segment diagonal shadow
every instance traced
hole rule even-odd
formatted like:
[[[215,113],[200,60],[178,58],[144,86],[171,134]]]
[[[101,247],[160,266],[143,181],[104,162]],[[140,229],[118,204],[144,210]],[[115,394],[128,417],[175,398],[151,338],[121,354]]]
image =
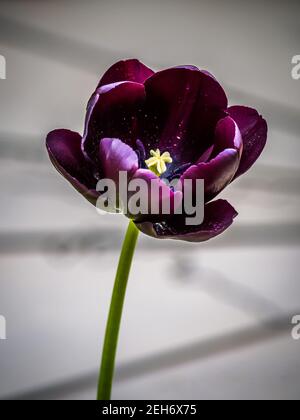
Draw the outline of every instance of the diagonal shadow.
[[[45,58],[60,62],[70,66],[74,66],[87,72],[100,75],[102,71],[120,58],[128,57],[132,54],[125,53],[120,51],[113,51],[78,40],[73,39],[41,28],[34,27],[28,24],[0,15],[0,37],[2,44],[34,53]],[[229,93],[235,96],[242,102],[246,99],[247,104],[252,97],[252,103],[257,103],[261,109],[264,109],[268,116],[272,121],[272,126],[288,132],[294,132],[297,136],[300,131],[300,114],[298,109],[274,102],[262,97],[258,97],[233,86],[228,86]],[[161,68],[168,67],[170,63],[164,63],[148,63]]]
[[[84,70],[89,73],[100,74],[102,70],[120,57],[123,57],[124,53],[111,51],[102,47],[94,46],[82,41],[72,39],[65,36],[32,26],[23,22],[0,15],[0,37],[2,45],[20,49],[33,53],[45,58]]]
[[[117,367],[115,378],[116,382],[126,381],[143,376],[159,373],[163,371],[189,363],[200,362],[211,358],[249,348],[250,347],[273,340],[278,337],[290,334],[291,330],[291,318],[296,313],[300,313],[299,310],[279,317],[275,317],[259,324],[224,334],[208,339],[202,339],[195,342],[147,356],[138,359],[124,364]],[[48,400],[65,398],[73,392],[79,392],[93,387],[96,391],[97,377],[97,372],[90,372],[90,373],[51,385],[43,387],[26,392],[8,396],[1,399],[18,400]]]
[[[116,250],[121,242],[122,237],[122,233],[121,229],[111,228],[112,229],[102,228],[97,230],[93,229],[87,230],[69,231],[61,230],[57,231],[23,232],[6,232],[0,233],[0,255],[3,254],[13,255],[38,253],[47,254],[74,254],[74,255],[94,252],[98,253],[112,252]],[[259,224],[241,225],[237,224],[234,229],[230,230],[216,239],[207,242],[206,249],[245,247],[281,247],[285,245],[294,246],[299,246],[300,242],[300,223],[289,223],[276,225],[259,223]],[[141,249],[149,251],[155,251],[159,250],[172,251],[180,249],[180,252],[190,253],[195,247],[189,243],[171,240],[152,240],[152,238],[144,237],[140,244]]]
[[[181,284],[185,289],[189,288],[195,291],[200,291],[236,309],[237,308],[248,315],[253,316],[258,320],[263,320],[282,313],[282,308],[274,302],[261,294],[246,284],[231,280],[225,276],[222,272],[217,270],[212,267],[203,267],[199,258],[191,258],[187,255],[182,255],[181,252],[175,254],[172,263],[172,282],[176,281],[179,285]]]

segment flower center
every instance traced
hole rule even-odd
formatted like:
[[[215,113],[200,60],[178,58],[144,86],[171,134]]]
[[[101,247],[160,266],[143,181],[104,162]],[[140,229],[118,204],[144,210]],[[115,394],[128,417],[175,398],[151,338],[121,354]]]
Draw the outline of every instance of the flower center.
[[[150,153],[151,157],[149,159],[145,160],[145,162],[148,168],[157,175],[159,176],[166,172],[167,168],[166,163],[172,163],[172,159],[169,152],[165,152],[161,153],[159,149],[156,149],[156,151],[150,149]]]

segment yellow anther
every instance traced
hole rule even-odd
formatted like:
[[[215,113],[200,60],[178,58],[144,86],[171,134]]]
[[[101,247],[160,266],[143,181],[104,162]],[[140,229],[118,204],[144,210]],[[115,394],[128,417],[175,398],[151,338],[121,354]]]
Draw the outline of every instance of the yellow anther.
[[[153,171],[156,175],[160,176],[161,175],[167,170],[166,163],[172,163],[172,159],[169,152],[164,152],[162,155],[159,149],[156,149],[156,151],[152,150],[150,152],[151,157],[145,161],[146,164],[149,169]]]

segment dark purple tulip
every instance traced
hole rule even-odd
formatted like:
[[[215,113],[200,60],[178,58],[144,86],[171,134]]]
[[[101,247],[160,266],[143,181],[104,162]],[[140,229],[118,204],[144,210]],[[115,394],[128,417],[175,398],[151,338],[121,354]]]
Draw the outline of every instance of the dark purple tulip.
[[[54,130],[48,134],[46,142],[50,158],[57,170],[84,196],[95,206],[99,194],[96,190],[97,181],[102,178],[110,178],[117,181],[119,171],[127,171],[129,179],[141,178],[149,182],[154,179],[159,183],[163,183],[159,176],[146,167],[145,162],[150,156],[150,151],[159,150],[170,154],[172,162],[168,164],[164,177],[170,180],[176,177],[182,179],[204,179],[205,191],[205,215],[203,223],[197,226],[186,226],[185,215],[149,215],[135,221],[137,226],[142,232],[157,238],[171,238],[197,242],[207,240],[219,234],[229,227],[237,213],[233,207],[225,200],[210,201],[215,197],[231,182],[250,168],[260,155],[265,145],[267,136],[267,123],[254,109],[243,106],[228,107],[226,94],[215,78],[209,73],[192,66],[181,66],[160,71],[155,73],[137,60],[133,59],[115,63],[103,76],[88,103],[83,138],[77,133],[63,129]],[[166,186],[171,196],[175,193]]]

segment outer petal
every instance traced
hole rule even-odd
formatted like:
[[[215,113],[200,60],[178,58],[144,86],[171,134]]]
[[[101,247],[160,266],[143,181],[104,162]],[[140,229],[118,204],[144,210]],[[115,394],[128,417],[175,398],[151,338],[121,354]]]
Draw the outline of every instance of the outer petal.
[[[211,145],[211,146],[207,148],[207,149],[198,159],[196,163],[197,164],[203,162],[207,162],[210,158],[214,148],[214,145]]]
[[[113,83],[121,81],[130,81],[140,83],[144,83],[144,81],[154,73],[152,70],[136,59],[129,59],[127,60],[123,60],[116,63],[109,68],[103,76],[98,84],[98,88],[104,85]]]
[[[118,185],[119,181],[119,171],[126,171],[129,179],[135,172],[138,168],[138,157],[131,147],[121,141],[122,140],[111,138],[105,138],[100,141],[99,156],[102,169],[103,167],[104,177],[114,180],[115,184]]]
[[[93,175],[92,169],[86,160],[81,150],[81,137],[78,133],[64,129],[58,129],[48,133],[46,140],[46,146],[51,160],[56,169],[83,195],[93,204],[95,205],[99,195],[96,190],[96,180]]]
[[[225,117],[219,121],[216,127],[215,134],[214,143],[214,147],[212,153],[212,157],[216,156],[221,152],[229,148],[237,150],[240,158],[242,154],[243,144],[242,137],[238,126],[234,120],[230,117]]]
[[[204,179],[205,199],[206,202],[211,200],[229,184],[233,178],[238,168],[239,163],[242,150],[242,141],[240,132],[235,122],[229,117],[223,118],[225,119],[220,120],[216,128],[213,153],[212,154],[213,158],[208,162],[201,162],[188,168],[181,177],[182,183],[186,179],[196,180],[199,179]],[[195,187],[194,181],[191,186]]]
[[[230,182],[233,178],[238,167],[239,161],[238,152],[234,149],[226,149],[215,158],[206,163],[200,163],[196,165],[192,165],[180,178],[185,192],[186,188],[184,182],[188,179],[192,180],[191,186],[194,190],[196,184],[194,183],[198,179],[203,179],[204,181],[205,202],[209,201],[222,191]]]
[[[141,216],[139,219],[156,220],[159,215],[163,214],[164,210],[168,211],[168,215],[173,214],[176,208],[181,204],[182,200],[182,191],[173,191],[162,179],[157,176],[151,171],[147,169],[138,169],[135,173],[131,180],[137,179],[145,181],[147,185],[147,189],[144,194],[142,199],[148,204],[147,214]],[[153,209],[157,209],[157,213],[153,213]]]
[[[131,82],[119,82],[103,86],[95,91],[88,104],[82,147],[85,154],[96,163],[98,162],[98,157],[99,143],[102,138],[119,138],[133,147],[137,138],[137,113],[145,99],[145,90],[142,84]]]
[[[205,205],[205,215],[203,223],[197,226],[185,226],[185,215],[175,216],[166,221],[155,223],[148,222],[136,223],[137,227],[144,233],[155,238],[162,239],[171,239],[182,240],[192,242],[200,242],[208,240],[224,232],[232,223],[237,214],[234,208],[225,200],[217,200]]]
[[[195,162],[212,143],[215,125],[227,106],[227,98],[221,86],[212,76],[192,66],[182,66],[161,71],[148,78],[145,83],[148,108],[147,118],[156,119],[155,123],[157,130],[155,134],[158,146],[162,151],[167,150],[171,153],[175,163]],[[144,131],[140,138],[146,138],[148,133],[153,133],[153,128],[147,125],[146,118],[143,125]]]
[[[243,143],[243,151],[239,167],[235,176],[235,178],[246,172],[254,163],[260,155],[265,147],[267,136],[267,123],[263,118],[255,109],[242,106],[231,106],[227,111],[230,116],[235,120],[241,132]]]

